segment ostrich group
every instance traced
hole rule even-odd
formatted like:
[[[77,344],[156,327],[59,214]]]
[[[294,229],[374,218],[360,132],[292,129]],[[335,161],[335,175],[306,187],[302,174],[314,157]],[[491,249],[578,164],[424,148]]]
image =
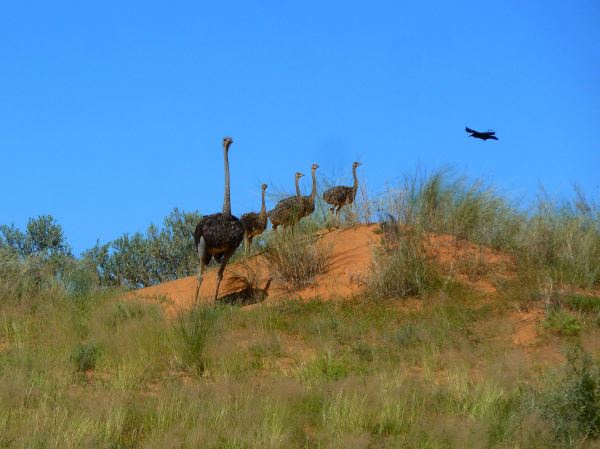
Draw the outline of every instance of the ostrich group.
[[[198,302],[204,269],[213,259],[220,264],[213,300],[217,300],[219,289],[227,263],[241,243],[245,242],[244,246],[245,254],[249,253],[253,238],[263,233],[267,226],[267,220],[270,220],[274,231],[280,226],[285,230],[289,227],[293,228],[301,219],[310,215],[314,212],[317,192],[316,171],[320,166],[315,163],[311,166],[312,188],[309,196],[302,196],[299,185],[299,179],[304,175],[300,172],[295,172],[295,181],[296,195],[280,200],[271,211],[266,212],[265,199],[266,184],[262,184],[262,203],[260,212],[249,212],[242,215],[240,219],[231,214],[229,158],[229,149],[234,140],[230,137],[223,137],[224,174],[224,196],[222,212],[204,216],[196,226],[194,234],[194,243],[199,259],[198,283],[195,297]],[[356,170],[360,163],[354,161],[352,169],[354,181],[353,186],[335,186],[322,193],[324,201],[332,206],[330,210],[337,215],[341,208],[354,202],[358,186]]]

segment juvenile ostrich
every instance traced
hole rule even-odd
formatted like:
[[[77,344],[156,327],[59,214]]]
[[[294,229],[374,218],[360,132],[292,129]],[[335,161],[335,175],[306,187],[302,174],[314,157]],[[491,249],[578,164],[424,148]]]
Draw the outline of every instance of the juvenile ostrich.
[[[354,202],[358,187],[358,181],[356,173],[357,167],[363,164],[354,161],[352,168],[354,183],[352,187],[346,186],[336,186],[329,189],[323,193],[323,198],[325,202],[331,205],[330,212],[335,212],[337,216],[341,208],[346,205],[350,205]]]
[[[319,164],[314,163],[311,168],[312,182],[312,188],[310,196],[306,196],[302,197],[304,205],[304,210],[301,218],[308,216],[314,212],[315,208],[315,202],[317,186],[316,177],[316,171],[319,167]]]
[[[262,205],[260,213],[252,212],[246,213],[241,216],[240,219],[244,227],[244,243],[246,256],[248,254],[254,237],[263,233],[266,228],[267,222],[267,215],[265,205],[265,192],[267,188],[267,184],[262,184]]]
[[[275,232],[278,226],[282,225],[284,229],[297,223],[302,216],[304,209],[304,203],[299,186],[299,179],[304,176],[301,172],[296,172],[295,177],[296,196],[288,197],[280,200],[272,210],[267,213]]]
[[[229,147],[233,141],[231,137],[224,137],[223,142],[224,168],[225,180],[224,199],[222,213],[218,213],[204,216],[195,228],[194,241],[200,261],[196,299],[198,301],[204,268],[209,264],[212,257],[221,264],[218,272],[214,300],[216,301],[225,266],[243,239],[244,233],[244,228],[240,220],[231,214],[230,195],[230,180],[228,154]]]

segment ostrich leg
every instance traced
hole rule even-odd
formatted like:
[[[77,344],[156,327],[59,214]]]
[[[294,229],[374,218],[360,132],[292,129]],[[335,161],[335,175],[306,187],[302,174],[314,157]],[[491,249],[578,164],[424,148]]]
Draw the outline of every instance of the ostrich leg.
[[[235,251],[235,248],[234,250],[224,253],[222,258],[221,265],[217,274],[217,280],[214,298],[214,302],[216,303],[217,298],[220,285],[223,275],[225,268],[230,258],[231,258]]]
[[[198,275],[198,283],[196,288],[195,301],[197,304],[199,300],[200,289],[203,279],[203,270],[205,266],[206,252],[206,242],[204,238],[205,237],[201,237],[197,247],[197,251],[200,262],[199,270]]]
[[[249,253],[250,246],[251,242],[248,236],[244,236],[244,251],[245,257],[248,257]]]

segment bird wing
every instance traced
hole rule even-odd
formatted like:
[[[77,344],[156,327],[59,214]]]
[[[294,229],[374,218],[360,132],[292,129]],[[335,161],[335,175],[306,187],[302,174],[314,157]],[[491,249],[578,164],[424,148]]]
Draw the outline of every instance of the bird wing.
[[[478,132],[474,130],[469,128],[470,127],[467,127],[465,128],[466,132],[471,133],[476,133]]]

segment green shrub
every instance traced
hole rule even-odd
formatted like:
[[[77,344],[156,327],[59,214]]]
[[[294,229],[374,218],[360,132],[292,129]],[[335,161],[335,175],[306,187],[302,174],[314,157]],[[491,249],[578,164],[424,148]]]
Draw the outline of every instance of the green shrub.
[[[580,334],[582,327],[578,318],[563,310],[551,310],[542,324],[543,329],[555,334],[566,336],[574,336]]]
[[[76,371],[80,372],[84,372],[91,369],[95,368],[99,354],[99,349],[95,342],[89,342],[87,343],[80,343],[73,351],[70,358],[71,361],[74,365]]]
[[[566,295],[561,298],[561,301],[566,305],[571,308],[582,312],[591,313],[600,313],[600,297],[583,295]]]
[[[131,288],[144,287],[194,274],[198,264],[196,252],[193,243],[193,235],[195,227],[202,217],[196,212],[183,212],[176,208],[164,219],[162,230],[154,225],[150,225],[146,233],[125,234],[113,241],[103,245],[98,244],[83,254],[84,259],[95,267],[99,279],[102,285],[119,285]]]
[[[572,443],[580,439],[595,439],[600,437],[600,365],[579,348],[568,355],[568,363],[560,374],[557,383],[556,376],[552,376],[552,387],[543,393],[541,404],[543,416],[551,422],[556,438]]]

